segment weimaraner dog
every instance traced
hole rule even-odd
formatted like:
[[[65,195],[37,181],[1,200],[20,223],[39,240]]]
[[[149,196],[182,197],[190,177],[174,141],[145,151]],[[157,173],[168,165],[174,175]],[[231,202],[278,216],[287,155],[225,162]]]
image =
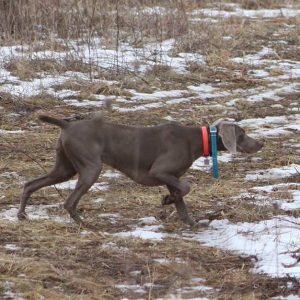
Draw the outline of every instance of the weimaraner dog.
[[[196,159],[203,155],[203,145],[201,127],[188,127],[175,123],[171,123],[150,127],[136,127],[114,124],[107,121],[100,115],[91,119],[70,122],[62,119],[58,119],[47,116],[40,116],[40,120],[59,126],[63,130],[58,140],[56,152],[56,162],[52,171],[48,174],[25,184],[18,213],[18,219],[26,218],[25,208],[28,199],[32,193],[41,188],[66,181],[78,173],[79,177],[75,189],[64,202],[64,207],[75,221],[81,225],[82,221],[76,210],[77,205],[80,199],[98,179],[104,163],[120,171],[138,183],[148,186],[157,186],[166,185],[170,193],[162,201],[163,205],[174,203],[178,213],[183,222],[190,225],[194,224],[187,211],[183,198],[190,190],[189,184],[179,178],[185,173]],[[221,120],[215,123],[218,133],[218,151],[228,150],[233,153],[237,151],[244,153],[256,153],[264,144],[248,136],[242,128],[233,123]]]

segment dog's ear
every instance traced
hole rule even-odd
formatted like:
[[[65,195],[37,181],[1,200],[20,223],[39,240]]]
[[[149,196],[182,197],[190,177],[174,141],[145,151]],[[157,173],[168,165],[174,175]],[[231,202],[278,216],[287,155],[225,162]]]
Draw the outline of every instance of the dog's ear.
[[[219,119],[217,120],[211,125],[214,126],[218,127],[223,121],[224,123],[224,119]]]
[[[236,133],[235,128],[235,124],[227,122],[220,122],[218,125],[219,132],[218,130],[219,136],[220,136],[225,147],[230,153],[234,154],[237,152]]]

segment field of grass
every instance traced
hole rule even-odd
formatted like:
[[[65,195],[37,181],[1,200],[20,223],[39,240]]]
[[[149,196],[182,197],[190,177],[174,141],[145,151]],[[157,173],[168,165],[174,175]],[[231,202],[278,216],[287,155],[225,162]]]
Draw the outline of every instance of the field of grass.
[[[100,0],[68,1],[17,0],[0,2],[0,254],[0,299],[299,299],[300,281],[300,176],[300,5],[298,1],[256,0],[188,1],[117,1]],[[161,200],[168,190],[163,187],[152,188],[141,186],[106,166],[94,187],[79,203],[80,214],[95,230],[80,227],[71,220],[62,206],[75,182],[42,189],[31,196],[27,209],[29,219],[21,222],[15,218],[23,183],[46,173],[53,165],[59,128],[38,122],[40,113],[72,119],[88,118],[102,110],[108,120],[121,124],[150,126],[173,121],[195,126],[210,124],[221,118],[234,120],[252,136],[266,143],[262,151],[250,156],[220,154],[220,179],[216,181],[200,158],[183,177],[191,183],[191,191],[185,198],[190,213],[200,224],[192,229],[180,221],[173,206],[161,207]]]

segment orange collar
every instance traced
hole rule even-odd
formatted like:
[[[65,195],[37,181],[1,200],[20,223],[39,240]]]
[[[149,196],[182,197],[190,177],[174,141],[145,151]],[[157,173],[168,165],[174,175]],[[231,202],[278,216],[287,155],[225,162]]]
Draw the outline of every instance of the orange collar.
[[[201,127],[202,134],[203,150],[203,155],[207,157],[208,156],[210,156],[209,139],[209,135],[208,128],[206,126],[202,126],[204,127]]]

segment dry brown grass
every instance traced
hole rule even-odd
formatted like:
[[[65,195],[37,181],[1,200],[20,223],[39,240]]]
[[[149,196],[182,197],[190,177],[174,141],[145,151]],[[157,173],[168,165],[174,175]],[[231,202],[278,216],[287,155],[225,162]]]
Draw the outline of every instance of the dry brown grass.
[[[104,83],[100,83],[97,81],[71,80],[72,81],[67,81],[62,84],[56,85],[54,87],[55,90],[61,90],[65,89],[69,90],[78,91],[79,95],[75,98],[82,99],[88,99],[93,100],[95,99],[95,95],[100,95],[98,94],[109,96],[119,96],[127,98],[131,98],[132,94],[131,92],[119,87],[115,85],[109,85]],[[74,98],[73,95],[72,98]]]
[[[160,198],[167,192],[164,188],[149,188],[138,185],[125,178],[112,180],[110,190],[105,192],[89,193],[80,203],[80,213],[100,230],[89,235],[81,235],[82,230],[72,223],[61,224],[48,220],[42,220],[19,223],[0,222],[1,235],[0,240],[2,245],[14,244],[23,250],[13,251],[0,248],[0,280],[14,282],[13,290],[21,294],[26,298],[44,297],[57,299],[67,297],[75,299],[117,299],[125,296],[115,285],[124,283],[135,284],[154,283],[163,287],[145,290],[152,298],[161,297],[170,298],[177,288],[191,286],[191,278],[196,277],[205,278],[207,285],[221,289],[217,292],[213,291],[210,297],[214,299],[225,296],[232,299],[256,299],[267,298],[286,293],[289,279],[273,279],[251,273],[256,257],[244,257],[224,251],[202,246],[196,242],[173,238],[169,238],[161,242],[136,239],[123,239],[102,233],[107,232],[111,234],[130,229],[140,217],[155,216],[163,222],[166,232],[179,235],[186,227],[178,220],[173,207],[160,208]],[[200,174],[194,171],[189,172],[188,179],[192,184],[192,190],[186,201],[195,219],[212,218],[227,218],[232,222],[261,220],[270,217],[276,213],[276,207],[257,207],[246,199],[230,200],[243,189],[247,189],[250,185],[241,179],[241,175],[252,168],[257,169],[268,167],[275,163],[268,153],[262,153],[264,160],[246,166],[238,162],[220,165],[222,179],[215,184],[210,174]],[[4,190],[7,198],[0,200],[1,207],[16,203],[21,187],[20,181],[42,175],[45,171],[36,163],[48,170],[52,168],[55,143],[59,130],[50,126],[42,126],[25,135],[4,137],[1,148],[0,173],[15,170],[21,177],[17,183],[15,178],[5,178],[5,184],[10,187]],[[167,111],[163,109],[154,113],[124,114],[114,113],[110,119],[123,123],[140,124],[158,124]],[[53,190],[45,189],[33,195],[29,204],[57,204],[65,201]],[[98,216],[99,212],[103,213],[119,213],[122,217],[112,224],[106,218]],[[48,211],[51,218],[58,216],[69,218],[62,209],[54,208]],[[174,110],[179,118],[184,115],[190,104],[181,104]],[[199,119],[204,117],[206,111],[199,110],[189,122],[199,123]],[[28,123],[28,120],[35,120],[35,112],[30,112],[20,123]],[[130,290],[124,293],[129,298],[135,298],[140,295]],[[270,145],[276,154],[281,151],[276,143]],[[102,196],[107,201],[97,204],[92,201]],[[60,107],[60,113],[63,117],[71,112]],[[155,259],[168,259],[167,264],[158,264]],[[137,270],[142,272],[136,277],[131,277],[130,272]],[[254,114],[255,106],[246,109],[248,115]],[[105,248],[106,243],[114,243],[115,249]],[[189,296],[198,297],[203,294],[195,291]],[[214,215],[206,213],[210,211],[220,212]],[[277,161],[276,166],[287,163]],[[52,114],[53,109],[44,109]],[[70,193],[64,190],[63,197]],[[297,289],[296,282],[293,290]],[[180,260],[184,261],[184,268]]]
[[[151,188],[140,186],[123,177],[117,180],[100,177],[99,182],[108,181],[111,187],[108,191],[89,193],[79,204],[80,213],[99,230],[86,235],[82,234],[83,229],[70,222],[61,223],[53,221],[58,217],[70,220],[64,210],[57,206],[47,209],[51,220],[43,220],[19,222],[0,221],[0,298],[4,296],[7,281],[15,285],[10,289],[28,299],[103,299],[138,298],[142,296],[131,290],[123,292],[114,285],[126,283],[142,285],[151,282],[160,286],[152,289],[146,288],[145,298],[152,299],[160,297],[171,298],[178,288],[194,285],[190,279],[197,277],[207,279],[205,284],[215,289],[208,295],[194,290],[189,297],[208,297],[212,299],[264,299],[299,292],[299,282],[292,278],[275,279],[251,272],[257,258],[241,255],[204,246],[200,243],[170,236],[161,242],[112,236],[117,232],[134,228],[141,217],[155,216],[164,227],[164,232],[181,236],[183,232],[200,231],[202,228],[190,229],[181,223],[172,206],[162,208],[159,201],[167,192],[165,188]],[[159,5],[171,10],[165,15],[155,12],[150,15],[143,10],[158,6],[156,1],[119,1],[119,7],[112,1],[62,1],[18,0],[5,7],[0,3],[0,26],[4,43],[9,44],[30,42],[30,49],[25,53],[30,57],[31,51],[64,51],[72,48],[70,41],[74,38],[84,43],[95,37],[100,37],[108,49],[116,49],[116,35],[119,30],[119,42],[127,42],[137,48],[151,41],[161,41],[168,38],[176,38],[176,48],[172,53],[173,57],[184,51],[204,54],[205,65],[198,62],[190,63],[187,74],[178,74],[160,60],[142,76],[123,69],[100,69],[68,55],[63,61],[28,59],[14,59],[4,66],[19,79],[30,80],[48,74],[58,75],[70,71],[96,73],[92,81],[75,79],[56,86],[57,90],[68,89],[80,92],[78,99],[95,99],[95,95],[117,96],[129,99],[133,96],[129,89],[149,93],[159,89],[181,89],[196,83],[217,83],[222,90],[246,89],[266,86],[266,81],[251,78],[248,73],[256,66],[240,65],[229,60],[233,57],[252,54],[271,44],[278,54],[271,59],[300,59],[296,50],[299,40],[299,21],[294,18],[263,21],[258,19],[246,20],[237,17],[219,20],[216,24],[188,23],[189,13],[199,7],[216,7],[216,3],[211,1],[160,1]],[[42,175],[53,167],[56,141],[59,134],[59,128],[37,122],[38,116],[41,112],[60,117],[88,117],[97,109],[66,106],[62,101],[46,93],[33,97],[19,97],[1,92],[0,100],[1,129],[11,130],[22,129],[25,133],[18,135],[1,135],[0,152],[0,176],[5,172],[18,172],[16,176],[0,177],[0,212],[18,204],[23,182]],[[258,184],[243,180],[247,172],[298,163],[300,158],[289,147],[282,153],[283,146],[291,137],[268,138],[265,150],[258,155],[261,160],[238,160],[220,164],[221,178],[217,183],[210,174],[190,170],[185,178],[191,183],[191,192],[186,198],[190,212],[196,220],[226,218],[234,223],[260,221],[282,213],[276,205],[257,206],[252,198],[242,197],[232,198]],[[282,108],[269,109],[274,102],[271,98],[254,104],[244,100],[237,101],[234,111],[212,107],[205,99],[197,98],[189,102],[126,114],[113,110],[109,115],[110,120],[117,123],[148,126],[165,122],[164,118],[171,116],[187,125],[210,123],[225,115],[237,120],[275,115],[287,114],[291,104],[299,99],[299,92],[283,95]],[[35,193],[28,204],[62,204],[70,191],[63,191],[60,195],[53,187]],[[262,1],[239,0],[235,2],[246,8],[277,8],[283,5],[297,2],[272,0]],[[272,199],[292,197],[287,190],[270,193]],[[120,213],[114,224],[100,213]],[[211,99],[212,103],[224,104],[231,96],[220,99]],[[283,75],[283,69],[269,69],[271,75]],[[225,4],[232,1],[222,1],[216,8],[230,10]],[[21,249],[14,251],[4,248],[8,244],[14,244]],[[285,213],[299,218],[299,210]],[[119,81],[112,85],[102,82],[103,79]],[[299,182],[298,175],[285,181]],[[93,201],[101,197],[107,201],[99,203]],[[166,263],[157,263],[156,259],[168,259]],[[142,271],[135,278],[130,271]],[[278,43],[282,38],[288,43],[284,45]],[[58,43],[56,36],[66,38]],[[124,103],[124,107],[136,104]]]
[[[58,61],[54,59],[31,59],[30,57],[16,58],[9,61],[4,66],[12,75],[17,77],[23,81],[29,81],[36,78],[41,78],[46,75],[57,75],[62,74],[68,71],[87,73],[89,73],[92,71],[99,71],[99,69],[86,63],[81,60],[68,56],[62,61]]]
[[[206,61],[209,63],[217,60],[217,64],[220,65],[220,62],[227,63],[230,58],[238,56],[243,56],[245,53],[245,49],[247,49],[247,53],[255,52],[261,49],[261,47],[267,43],[271,35],[282,25],[271,22],[271,23],[258,19],[246,19],[239,17],[232,17],[219,20],[215,23],[196,21],[190,26],[189,31],[176,39],[176,48],[173,50],[175,54],[181,52],[199,53],[205,56]]]
[[[18,113],[27,113],[42,109],[50,109],[56,106],[61,105],[61,101],[58,101],[58,99],[52,95],[46,93],[41,92],[41,93],[35,96],[26,97],[18,96],[13,96],[8,93],[0,93],[1,104],[6,110],[11,112]]]
[[[235,2],[241,3],[243,8],[250,9],[257,9],[266,8],[268,9],[281,8],[288,4],[295,3],[297,2],[295,0],[291,1],[285,0],[286,1],[276,0],[244,0],[240,1],[232,1]]]
[[[163,7],[167,7],[166,13],[162,17],[159,11],[155,12],[149,14],[145,9],[150,9],[156,4],[152,1],[104,1],[100,0],[76,1],[69,2],[65,1],[52,3],[51,1],[31,0],[29,1],[16,1],[12,3],[3,2],[0,7],[1,15],[1,21],[0,25],[6,40],[16,39],[20,39],[28,41],[44,39],[48,39],[55,35],[64,38],[83,38],[87,41],[93,35],[97,35],[102,36],[113,42],[112,37],[118,30],[121,40],[129,40],[134,44],[138,46],[143,44],[144,40],[150,37],[161,40],[179,35],[187,29],[187,19],[185,16],[185,9],[191,4],[193,5],[194,1],[190,1],[187,6],[181,1],[173,1],[167,0],[159,3]]]

